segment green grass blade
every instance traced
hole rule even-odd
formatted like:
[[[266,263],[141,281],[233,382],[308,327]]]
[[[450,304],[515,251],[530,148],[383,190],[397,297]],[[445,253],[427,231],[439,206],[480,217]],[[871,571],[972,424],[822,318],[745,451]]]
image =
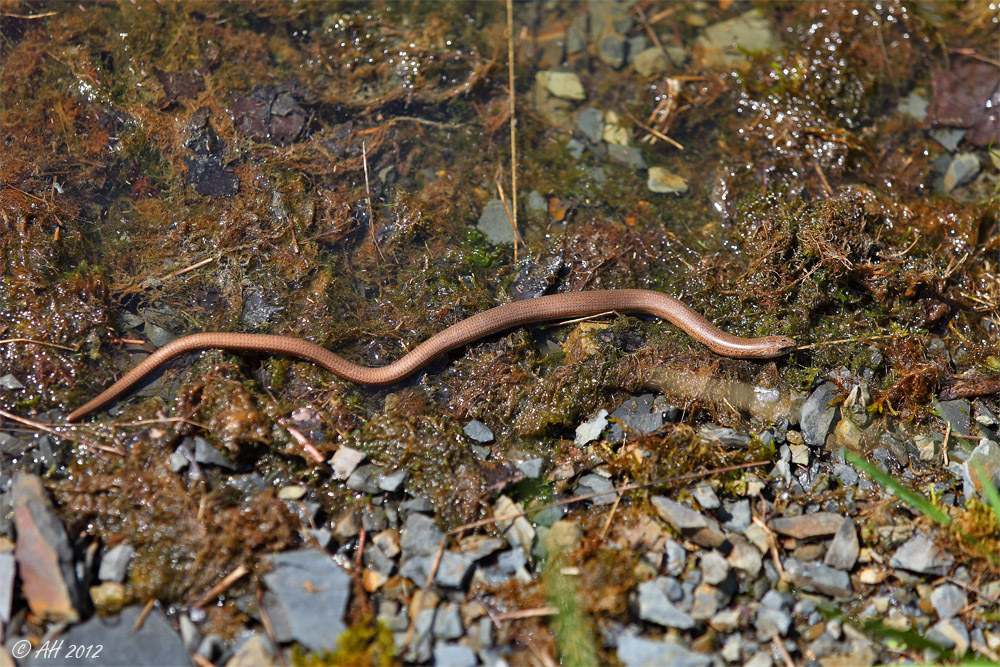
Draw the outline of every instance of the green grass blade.
[[[849,463],[865,472],[877,482],[889,490],[906,503],[916,510],[926,515],[942,525],[946,526],[951,523],[951,517],[941,509],[933,504],[924,496],[918,492],[908,488],[892,477],[851,451],[844,450],[844,456]]]
[[[998,522],[1000,522],[1000,492],[991,482],[982,465],[979,461],[971,461],[972,465],[984,487],[985,493],[993,512]]]

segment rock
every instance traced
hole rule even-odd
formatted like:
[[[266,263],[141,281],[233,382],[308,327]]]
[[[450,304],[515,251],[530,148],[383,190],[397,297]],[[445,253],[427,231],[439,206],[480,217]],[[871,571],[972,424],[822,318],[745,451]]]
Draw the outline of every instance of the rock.
[[[17,535],[15,556],[22,585],[21,589],[33,614],[46,621],[66,623],[76,623],[79,619],[80,595],[74,569],[72,548],[64,527],[56,515],[46,495],[40,477],[21,473],[15,476],[10,495]]]
[[[764,651],[757,651],[742,667],[773,667],[774,662],[770,654]]]
[[[625,64],[627,43],[625,37],[612,26],[609,25],[605,27],[597,41],[598,51],[599,58],[606,64],[615,69],[619,69]]]
[[[706,438],[717,442],[727,449],[734,450],[746,449],[750,442],[750,437],[731,428],[717,425],[712,423],[702,425],[699,429],[699,434]]]
[[[701,583],[694,588],[691,597],[691,603],[690,616],[697,621],[706,621],[716,614],[719,609],[728,602],[731,596],[724,589],[705,583]]]
[[[919,121],[925,120],[927,116],[927,112],[930,102],[926,97],[916,90],[910,92],[908,96],[900,101],[897,105],[896,110]]]
[[[483,536],[470,536],[460,541],[457,551],[473,561],[477,561],[494,553],[505,546],[506,542],[500,538],[496,538]]]
[[[554,71],[549,70],[536,72],[536,81],[555,97],[573,101],[578,101],[586,98],[586,94],[580,79],[575,73]]]
[[[981,164],[978,156],[974,153],[960,153],[954,156],[945,173],[943,180],[943,187],[945,192],[949,193],[958,187],[970,181],[979,172]]]
[[[933,438],[922,435],[916,435],[913,441],[914,445],[917,449],[919,459],[924,462],[928,462],[936,460],[940,455],[940,444]]]
[[[225,663],[225,667],[260,667],[274,664],[276,656],[275,648],[269,639],[264,634],[254,634],[241,644],[230,659]]]
[[[1000,488],[1000,444],[984,437],[971,453],[966,461],[961,464],[963,483],[963,492],[967,499],[979,496],[983,501],[987,501],[983,481],[976,469],[976,464],[981,468],[987,479],[995,488]]]
[[[236,466],[221,452],[205,439],[200,437],[194,437],[194,459],[197,463],[205,465],[214,465],[229,470],[235,470]]]
[[[939,618],[943,620],[953,617],[967,605],[967,596],[963,589],[953,584],[945,583],[935,588],[930,595],[930,600],[937,612]]]
[[[927,534],[919,530],[913,537],[897,549],[889,563],[891,567],[900,568],[920,573],[940,576],[947,574],[954,561],[954,557],[949,553],[938,548]]]
[[[713,489],[709,483],[702,481],[694,485],[691,489],[692,495],[701,507],[705,510],[713,510],[720,507],[720,502]]]
[[[788,445],[792,463],[799,465],[806,466],[809,464],[810,452],[808,445],[802,444],[792,444]]]
[[[181,639],[186,649],[190,654],[196,652],[203,638],[198,626],[193,622],[187,614],[180,614],[178,621]]]
[[[602,409],[592,418],[586,422],[578,426],[575,433],[574,444],[578,447],[589,443],[599,438],[604,431],[608,424],[608,410]]]
[[[728,578],[730,571],[730,566],[725,557],[721,555],[718,551],[712,550],[702,555],[700,561],[700,567],[702,574],[702,581],[711,585],[718,585],[724,582]]]
[[[820,593],[837,598],[847,598],[853,595],[850,579],[847,573],[818,563],[806,563],[793,558],[786,558],[783,564],[785,570],[794,584],[806,591]]]
[[[442,556],[434,581],[439,586],[458,589],[464,586],[472,570],[473,560],[464,555],[450,551],[445,551]],[[421,579],[415,583],[422,586],[425,579]]]
[[[125,544],[121,544],[109,550],[102,558],[98,574],[98,578],[102,581],[112,581],[120,583],[124,581],[130,561],[136,550],[132,546]]]
[[[947,401],[933,401],[933,407],[938,416],[951,426],[952,433],[960,435],[971,435],[972,418],[971,417],[971,407],[969,401],[962,399]]]
[[[622,145],[615,143],[607,143],[608,157],[614,163],[639,170],[646,169],[647,164],[640,149],[632,146]]]
[[[681,534],[700,545],[713,548],[719,546],[725,542],[725,537],[717,523],[701,514],[663,496],[655,496],[650,499],[659,516]]]
[[[696,41],[695,50],[696,57],[709,67],[731,67],[747,61],[748,54],[766,53],[774,49],[778,44],[778,40],[771,29],[768,21],[759,10],[753,9],[736,18],[718,23],[706,28]]]
[[[863,435],[861,429],[849,418],[843,417],[838,423],[834,430],[834,437],[838,447],[845,447],[853,450],[857,450],[861,442]]]
[[[716,613],[709,621],[709,625],[718,632],[726,634],[733,632],[740,627],[742,615],[740,609],[728,609]]]
[[[741,500],[727,506],[725,512],[729,517],[722,516],[723,522],[723,526],[728,530],[737,533],[742,533],[746,528],[750,526],[752,521],[751,517],[750,504],[748,500]]]
[[[929,135],[944,148],[950,153],[955,152],[959,144],[966,134],[968,130],[955,128],[939,128],[930,130]]]
[[[360,493],[369,494],[373,495],[382,492],[377,483],[377,479],[380,475],[379,469],[371,463],[357,467],[354,471],[348,478],[345,483],[347,487]]]
[[[660,577],[641,583],[637,590],[638,618],[667,627],[672,627],[680,629],[689,629],[695,626],[695,620],[688,614],[683,612],[674,605],[668,593],[671,586],[676,586],[676,581],[667,577]]]
[[[346,628],[342,618],[351,592],[352,582],[351,576],[331,559],[330,555],[320,549],[308,548],[284,552],[267,557],[273,569],[262,577],[270,593],[264,603],[274,628],[277,641],[297,641],[312,651],[331,651],[335,649],[339,638]]]
[[[522,472],[527,479],[536,479],[540,477],[544,463],[544,459],[540,458],[534,458],[517,464],[517,468]]]
[[[651,47],[637,53],[633,61],[633,65],[636,71],[643,77],[649,78],[666,72],[669,66],[667,59],[660,49],[655,47]]]
[[[851,518],[847,517],[840,525],[828,549],[823,561],[825,565],[844,571],[850,572],[857,561],[860,551],[860,545],[855,524]]]
[[[819,447],[823,446],[837,411],[836,405],[829,405],[839,397],[836,385],[828,382],[819,386],[807,399],[801,408],[800,423],[801,430],[805,443],[813,447]]]
[[[278,498],[282,500],[290,500],[295,501],[300,500],[305,497],[307,490],[304,486],[298,485],[292,485],[288,486],[285,486],[279,489]]]
[[[844,520],[843,516],[835,513],[827,512],[815,512],[788,518],[778,518],[770,521],[769,526],[777,533],[800,539],[836,534]]]
[[[403,557],[420,556],[432,556],[436,554],[440,542],[444,535],[437,527],[432,519],[422,514],[413,514],[407,520],[402,530],[400,544]]]
[[[655,166],[649,168],[647,176],[647,187],[651,192],[663,194],[674,194],[681,195],[687,193],[689,189],[687,181],[682,177],[673,173],[664,167]]]
[[[494,244],[508,244],[512,245],[515,241],[515,235],[511,220],[506,207],[500,199],[491,199],[484,209],[478,221],[477,226],[486,236],[489,241]]]
[[[576,495],[585,495],[607,491],[608,493],[591,498],[589,498],[589,502],[598,506],[607,505],[613,503],[617,496],[612,483],[609,479],[595,474],[587,474],[580,478],[577,485],[574,490]]]
[[[493,512],[498,526],[510,545],[523,550],[526,556],[530,556],[531,550],[535,535],[535,529],[527,519],[522,515],[523,509],[520,504],[514,503],[508,496],[500,496],[495,503]]]
[[[666,559],[665,569],[667,573],[674,576],[678,576],[683,572],[686,561],[687,552],[680,544],[673,540],[667,539],[664,544],[664,548]]]
[[[434,664],[441,667],[475,667],[478,663],[476,654],[471,648],[457,644],[450,644],[443,642],[437,642],[434,647],[433,652]]]
[[[652,394],[643,394],[643,395],[626,400],[610,416],[618,422],[612,425],[607,436],[608,441],[614,443],[620,443],[624,441],[626,430],[631,434],[638,435],[645,435],[653,432],[661,428],[663,424],[662,412],[654,409],[654,398]]]
[[[754,546],[742,538],[730,539],[733,548],[727,558],[730,565],[734,568],[745,572],[748,580],[752,581],[756,579],[759,574],[763,563],[761,552]]]
[[[578,114],[576,127],[583,136],[586,139],[592,144],[597,144],[602,141],[604,129],[604,119],[601,111],[592,107],[585,108]]]
[[[786,635],[791,623],[791,615],[781,609],[777,609],[762,605],[757,606],[756,625],[756,636],[758,641],[763,642],[768,642],[774,637],[778,636],[782,637]]]
[[[628,667],[661,667],[667,665],[671,667],[709,667],[713,663],[710,655],[693,652],[677,644],[670,642],[660,642],[627,635],[620,637],[617,648],[618,659]]]
[[[10,621],[11,617],[12,604],[15,585],[16,567],[16,562],[14,554],[10,551],[5,553],[0,553],[0,623],[5,625]]]
[[[392,473],[376,476],[376,485],[383,491],[393,493],[401,489],[409,477],[409,472],[403,468]]]
[[[160,611],[154,608],[144,619],[138,629],[133,628],[143,611],[143,607],[127,607],[118,616],[106,617],[95,616],[83,623],[75,625],[59,637],[67,651],[69,646],[100,648],[100,652],[94,656],[76,661],[67,660],[65,652],[36,653],[37,657],[31,660],[31,665],[95,664],[128,667],[189,665],[190,659],[181,638]]]
[[[342,446],[334,453],[329,462],[333,472],[333,479],[344,480],[348,479],[364,458],[364,454],[357,450],[346,446]]]
[[[463,428],[464,433],[470,438],[480,443],[488,443],[494,440],[494,433],[484,424],[477,420],[470,420]],[[504,213],[506,214],[506,209]]]
[[[23,388],[23,384],[12,374],[6,374],[0,378],[0,388],[11,390],[18,390]]]
[[[941,620],[929,629],[926,633],[925,637],[947,649],[951,649],[959,657],[964,655],[968,650],[970,643],[970,638],[967,630],[959,618],[952,617],[947,619]]]

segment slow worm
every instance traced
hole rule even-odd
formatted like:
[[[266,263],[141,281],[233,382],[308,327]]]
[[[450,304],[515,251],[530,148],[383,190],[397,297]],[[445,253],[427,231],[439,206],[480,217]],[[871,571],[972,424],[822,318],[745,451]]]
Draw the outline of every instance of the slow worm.
[[[444,353],[490,335],[519,326],[549,321],[591,316],[608,312],[649,314],[670,321],[717,354],[728,357],[746,359],[768,359],[781,356],[796,348],[795,340],[785,336],[742,338],[725,333],[681,301],[655,291],[627,289],[556,294],[505,304],[474,315],[432,336],[400,359],[383,367],[368,367],[355,364],[312,342],[287,336],[221,332],[201,333],[179,338],[156,351],[103,392],[69,414],[68,421],[75,421],[117,399],[165,362],[185,353],[212,348],[281,354],[307,359],[348,380],[365,385],[388,385],[402,380]]]

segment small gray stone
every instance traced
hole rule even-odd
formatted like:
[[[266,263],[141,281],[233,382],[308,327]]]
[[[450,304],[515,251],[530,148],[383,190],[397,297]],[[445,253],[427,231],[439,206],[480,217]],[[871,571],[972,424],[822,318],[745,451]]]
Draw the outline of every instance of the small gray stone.
[[[307,529],[307,533],[316,543],[321,549],[326,549],[330,544],[333,538],[331,531],[325,528],[316,529],[311,528]]]
[[[919,121],[925,120],[927,116],[927,111],[930,101],[918,91],[912,91],[909,95],[898,103],[896,108],[899,112],[910,116]]]
[[[717,23],[706,28],[696,41],[695,50],[706,65],[728,67],[735,66],[747,60],[749,54],[764,53],[773,50],[780,43],[772,30],[769,22],[759,10],[753,9],[736,18]]]
[[[992,484],[994,488],[1000,488],[1000,444],[984,437],[971,453],[966,461],[961,464],[961,474],[963,481],[963,493],[968,500],[979,495],[984,502],[988,502],[982,478],[976,468],[978,464],[988,483]]]
[[[464,586],[473,566],[473,561],[467,556],[450,551],[444,551],[434,581],[439,586],[458,589]],[[423,585],[423,579],[418,584]]]
[[[971,417],[971,407],[969,401],[961,399],[949,401],[934,401],[933,406],[936,413],[947,423],[951,425],[952,433],[960,435],[971,435],[972,418]]]
[[[171,453],[168,459],[168,464],[171,471],[176,473],[185,469],[189,464],[188,455],[179,449]]]
[[[236,468],[229,460],[226,456],[205,439],[200,437],[194,437],[194,460],[200,464],[207,465],[213,465],[230,470],[235,470]]]
[[[659,666],[682,667],[708,667],[713,664],[711,655],[693,652],[678,644],[670,642],[660,642],[627,635],[623,635],[618,641],[617,652],[618,659],[628,667],[655,667]]]
[[[433,651],[434,665],[437,667],[475,667],[478,663],[476,653],[471,648],[458,644],[451,644],[443,642],[437,642],[434,647]]]
[[[807,399],[801,408],[800,421],[801,430],[804,441],[812,447],[820,447],[824,445],[837,411],[837,405],[829,405],[839,397],[836,385],[828,382],[819,386]]]
[[[0,378],[0,388],[11,390],[18,390],[23,388],[23,384],[12,374],[6,374]]]
[[[687,552],[680,544],[673,540],[667,539],[664,544],[664,549],[666,557],[666,572],[674,576],[678,576],[683,572],[685,565]]]
[[[948,193],[960,186],[970,181],[980,170],[980,161],[978,156],[974,153],[960,153],[954,156],[945,173],[943,180],[943,187],[945,192]]]
[[[721,633],[727,634],[732,632],[739,628],[742,616],[740,609],[729,609],[723,610],[717,613],[709,620],[709,624],[712,628]]]
[[[930,136],[949,152],[953,152],[957,149],[958,145],[967,133],[967,130],[955,128],[938,128],[930,131]]]
[[[537,479],[541,474],[542,468],[544,464],[544,459],[540,458],[535,458],[517,464],[517,468],[524,474],[527,479]]]
[[[720,507],[720,502],[713,489],[709,483],[703,481],[695,484],[691,489],[692,495],[701,507],[705,510],[712,510]]]
[[[748,448],[750,441],[750,437],[731,428],[709,423],[699,427],[699,433],[704,437],[722,444],[725,448],[733,450]]]
[[[817,563],[803,562],[793,558],[787,558],[783,563],[785,570],[795,585],[808,592],[815,592],[837,598],[846,598],[853,595],[850,578],[846,572]]]
[[[695,626],[695,620],[688,614],[681,611],[671,601],[668,592],[671,584],[676,585],[676,581],[666,577],[659,578],[641,583],[638,588],[638,615],[641,619],[667,627],[672,627],[680,629],[689,629]]]
[[[782,610],[762,605],[757,607],[756,624],[756,636],[758,641],[763,642],[767,642],[776,636],[785,636],[790,626],[792,620],[790,614]]]
[[[287,630],[287,637],[278,637],[279,641],[295,640],[313,651],[331,651],[336,648],[339,637],[346,628],[342,618],[351,593],[352,577],[321,549],[307,548],[296,551],[283,552],[269,557],[273,569],[262,577],[271,594],[267,607],[270,618]]]
[[[470,438],[480,443],[488,443],[494,440],[494,433],[484,424],[477,420],[470,420],[463,428],[464,433]]]
[[[757,651],[742,667],[773,667],[774,662],[773,659],[769,653],[765,651]],[[758,636],[760,635],[760,631],[758,629]]]
[[[202,640],[202,633],[194,622],[189,618],[187,614],[181,614],[178,622],[181,639],[186,649],[189,653],[196,653]]]
[[[156,609],[144,616],[144,621],[136,627],[136,622],[144,611],[141,606],[127,607],[118,615],[109,617],[95,616],[83,623],[73,626],[59,638],[65,643],[61,646],[101,646],[99,658],[92,664],[135,667],[189,665],[190,658],[181,638],[160,611]],[[66,654],[58,651],[38,654],[31,660],[30,665],[90,664],[92,660],[71,661],[66,659]]]
[[[923,531],[918,531],[914,536],[896,550],[889,563],[891,567],[900,568],[920,573],[940,576],[946,574],[954,562],[954,557],[949,553],[938,548],[931,539]]]
[[[409,472],[403,468],[392,473],[385,475],[378,475],[376,478],[378,487],[382,490],[390,493],[398,491],[405,483],[409,477]]]
[[[655,166],[649,168],[647,176],[647,187],[651,192],[661,194],[674,194],[681,195],[687,193],[689,189],[689,185],[685,179],[663,167]]]
[[[528,193],[527,204],[528,210],[543,213],[548,211],[548,204],[545,198],[536,190],[532,190]]]
[[[134,548],[127,544],[121,544],[109,550],[102,558],[99,570],[98,577],[101,581],[111,581],[119,583],[123,582],[127,572],[130,561],[135,552]]]
[[[608,424],[608,411],[602,408],[594,417],[578,426],[575,433],[574,444],[580,446],[590,443],[600,437]]]
[[[815,512],[794,517],[773,519],[769,525],[777,533],[800,539],[836,534],[844,520],[842,515],[829,512]]]
[[[0,553],[0,622],[6,624],[10,621],[15,580],[16,570],[16,564],[14,554],[10,552]]]
[[[491,199],[484,209],[478,221],[477,226],[486,236],[491,243],[498,244],[514,244],[515,236],[510,217],[504,204],[498,199]]]
[[[575,138],[570,138],[566,145],[567,152],[575,159],[580,159],[585,151],[586,146]]]
[[[723,526],[728,530],[738,533],[742,533],[752,522],[751,515],[750,504],[748,500],[740,500],[730,505],[726,508],[729,518],[724,521]]]
[[[726,603],[730,596],[721,589],[706,583],[701,583],[695,588],[692,594],[690,616],[697,621],[706,621],[717,613],[720,607]]]
[[[606,64],[615,69],[621,68],[625,63],[627,48],[627,42],[625,37],[611,26],[607,26],[598,39],[598,54],[601,60]]]
[[[947,619],[957,615],[958,612],[966,606],[967,602],[967,596],[963,589],[951,583],[946,583],[937,587],[931,592],[930,599],[940,619]]]
[[[459,552],[473,561],[477,561],[497,551],[506,545],[506,542],[500,538],[496,538],[483,536],[471,536],[462,540],[459,544]]]
[[[607,505],[613,503],[617,497],[612,482],[608,479],[599,475],[593,474],[587,474],[580,478],[575,489],[576,495],[584,495],[607,491],[608,493],[591,498],[588,501],[594,505]]]
[[[840,525],[824,557],[824,565],[849,572],[854,566],[859,556],[860,546],[855,523],[851,517],[847,517]]]
[[[713,585],[718,585],[725,581],[729,575],[730,569],[730,565],[724,556],[717,551],[713,550],[703,554],[700,560],[700,567],[702,574],[702,580],[707,583]]]
[[[358,492],[368,494],[377,494],[381,492],[376,480],[379,476],[379,469],[375,466],[371,464],[366,464],[355,469],[353,473],[349,476],[345,483],[347,487]]]
[[[725,541],[725,536],[715,522],[701,514],[665,497],[655,496],[650,499],[659,516],[679,532],[701,546],[718,547]]]
[[[412,514],[407,520],[402,530],[400,538],[400,547],[404,557],[417,556],[431,556],[437,553],[440,542],[444,535],[437,527],[432,519],[422,514]]]
[[[752,581],[756,579],[761,569],[763,563],[761,552],[754,546],[741,537],[731,539],[733,547],[727,559],[732,567],[746,573],[748,580]]]
[[[960,656],[964,655],[969,648],[970,640],[968,632],[960,618],[953,617],[941,620],[929,629],[926,633],[925,637]]]
[[[592,107],[584,108],[578,115],[577,120],[577,128],[583,136],[592,144],[598,144],[602,140],[604,129],[604,119],[601,111]]]
[[[649,78],[666,72],[668,68],[668,64],[667,59],[658,47],[650,47],[639,52],[634,56],[633,65],[635,69],[642,77]]]
[[[642,153],[640,149],[630,146],[611,143],[607,144],[608,152],[608,158],[614,163],[639,170],[646,169],[647,165]]]
[[[453,602],[446,602],[439,606],[436,613],[432,631],[435,637],[446,639],[456,639],[464,635],[464,629],[459,609],[457,604]]]
[[[586,94],[579,77],[576,73],[553,71],[549,70],[536,72],[536,81],[554,96],[563,99],[576,101],[586,99]]]
[[[345,446],[341,446],[330,459],[334,479],[343,480],[348,479],[364,458],[364,454],[358,450]]]
[[[834,466],[834,473],[841,482],[844,487],[852,488],[858,483],[859,476],[856,470],[851,466],[844,463],[836,463]]]
[[[565,50],[567,55],[573,55],[583,50],[587,46],[588,23],[588,15],[585,13],[579,13],[571,19],[567,27],[566,33]]]

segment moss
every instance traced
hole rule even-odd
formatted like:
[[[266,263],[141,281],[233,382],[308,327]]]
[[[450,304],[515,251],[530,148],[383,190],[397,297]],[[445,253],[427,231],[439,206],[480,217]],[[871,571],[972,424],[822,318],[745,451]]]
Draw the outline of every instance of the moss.
[[[338,640],[338,646],[334,651],[322,653],[306,653],[297,643],[292,649],[292,664],[307,667],[326,665],[350,667],[364,665],[383,667],[399,664],[392,632],[385,625],[370,618],[363,618],[346,629]]]

